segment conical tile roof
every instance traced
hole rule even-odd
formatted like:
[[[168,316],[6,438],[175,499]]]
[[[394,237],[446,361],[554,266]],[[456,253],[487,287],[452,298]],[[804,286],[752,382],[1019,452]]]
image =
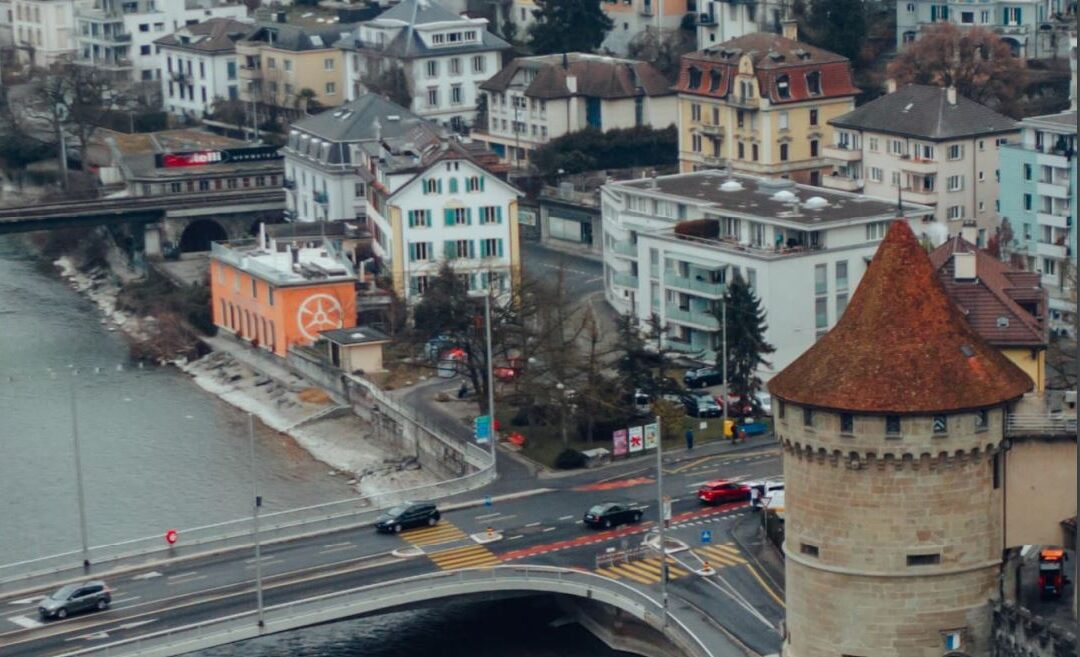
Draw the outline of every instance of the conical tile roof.
[[[932,414],[988,407],[1020,397],[1033,386],[1030,378],[1006,357],[982,340],[971,328],[948,297],[927,256],[906,221],[894,221],[841,319],[831,331],[769,382],[769,390],[775,397],[802,405],[876,414]]]

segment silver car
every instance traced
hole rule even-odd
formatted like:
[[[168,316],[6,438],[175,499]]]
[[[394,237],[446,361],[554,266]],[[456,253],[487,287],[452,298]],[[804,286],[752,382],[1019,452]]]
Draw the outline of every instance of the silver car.
[[[39,604],[39,613],[43,619],[55,618],[63,619],[72,614],[86,611],[97,610],[102,611],[108,609],[111,603],[111,596],[112,590],[102,581],[90,581],[80,584],[70,584],[63,587],[44,599]]]

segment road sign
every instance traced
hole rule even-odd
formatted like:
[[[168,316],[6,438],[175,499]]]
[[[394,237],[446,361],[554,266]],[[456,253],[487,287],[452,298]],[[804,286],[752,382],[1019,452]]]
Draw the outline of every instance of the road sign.
[[[482,444],[486,443],[490,440],[491,432],[491,425],[490,416],[483,415],[477,417],[474,422],[474,435],[476,442]]]
[[[663,502],[663,519],[670,522],[672,514],[672,508],[671,499],[665,498]]]
[[[484,497],[484,506],[487,507],[491,507],[492,505],[492,499],[490,495]]]
[[[164,537],[166,542],[170,545],[174,545],[178,539],[178,532],[174,529],[170,529],[165,532]]]
[[[711,531],[706,529],[701,531],[701,543],[706,544],[711,543],[712,536]]]

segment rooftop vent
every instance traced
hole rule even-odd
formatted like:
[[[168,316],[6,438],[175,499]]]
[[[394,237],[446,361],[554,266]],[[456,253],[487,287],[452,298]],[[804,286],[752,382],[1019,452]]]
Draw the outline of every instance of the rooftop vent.
[[[1009,328],[1010,319],[1006,316],[999,316],[996,320],[996,324],[997,328]]]
[[[812,210],[819,210],[828,207],[829,203],[825,198],[818,196],[810,197],[804,204],[804,208]]]
[[[734,192],[743,191],[744,189],[743,185],[739,182],[735,180],[728,180],[721,184],[720,190],[724,192]]]
[[[954,279],[959,281],[962,280],[973,280],[977,277],[976,260],[976,254],[969,252],[963,253],[955,253],[953,257],[954,259]]]
[[[960,349],[963,355],[967,358],[971,358],[975,356],[975,353],[971,346],[965,344],[961,345]]]
[[[788,190],[779,190],[771,196],[772,200],[785,203],[793,203],[798,201],[797,196],[792,192]]]

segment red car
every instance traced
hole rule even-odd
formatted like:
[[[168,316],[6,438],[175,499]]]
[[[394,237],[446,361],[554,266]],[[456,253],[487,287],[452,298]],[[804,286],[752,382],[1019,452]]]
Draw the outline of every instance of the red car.
[[[706,483],[698,490],[698,498],[702,503],[713,505],[746,500],[752,495],[750,487],[742,484],[734,483],[723,480],[715,480]]]

